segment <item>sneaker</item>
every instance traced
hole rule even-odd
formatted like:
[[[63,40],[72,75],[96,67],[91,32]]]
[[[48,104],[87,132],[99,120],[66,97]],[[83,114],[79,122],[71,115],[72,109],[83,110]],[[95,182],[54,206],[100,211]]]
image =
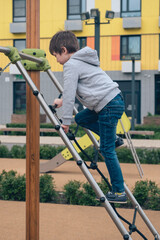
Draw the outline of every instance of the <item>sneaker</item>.
[[[121,193],[118,193],[108,192],[106,196],[107,200],[112,203],[127,203],[127,196],[125,192]]]
[[[121,137],[117,137],[115,143],[115,147],[117,148],[123,145],[124,143],[123,139]]]

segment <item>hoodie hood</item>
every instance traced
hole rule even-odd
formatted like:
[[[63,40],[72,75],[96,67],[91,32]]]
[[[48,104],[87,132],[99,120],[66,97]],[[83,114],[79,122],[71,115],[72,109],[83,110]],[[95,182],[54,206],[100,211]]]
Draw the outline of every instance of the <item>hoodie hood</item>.
[[[81,49],[71,56],[71,59],[76,59],[87,63],[92,65],[99,66],[100,64],[97,54],[97,51],[92,49],[88,47],[85,47]]]

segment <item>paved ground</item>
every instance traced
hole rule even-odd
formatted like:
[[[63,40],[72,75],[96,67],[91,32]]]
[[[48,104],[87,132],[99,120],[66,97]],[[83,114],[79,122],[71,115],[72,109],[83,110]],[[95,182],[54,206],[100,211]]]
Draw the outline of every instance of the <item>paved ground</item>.
[[[24,136],[14,136],[0,135],[0,143],[4,145],[13,145],[17,144],[20,145],[24,145],[26,142],[26,137]],[[160,148],[160,140],[141,139],[133,139],[132,142],[135,148],[139,147],[150,148]],[[40,137],[40,144],[44,144],[59,145],[65,145],[60,137],[49,137],[45,136],[47,137]],[[126,139],[124,139],[124,146],[128,146]]]
[[[75,206],[68,205],[44,204],[40,204],[40,240],[122,240],[123,238],[119,231],[103,207],[99,207]],[[0,221],[0,239],[5,240],[25,240],[25,202],[16,202],[0,201],[0,210],[1,214]],[[160,229],[160,212],[150,211],[145,211],[148,217],[156,229]],[[146,236],[148,240],[154,240],[153,236],[147,228],[139,216],[138,215],[136,223],[139,230]],[[120,209],[119,213],[132,222],[133,214],[133,210],[124,209]],[[132,236],[132,240],[140,240],[142,239],[136,232]],[[128,231],[128,226],[124,225],[126,226]]]

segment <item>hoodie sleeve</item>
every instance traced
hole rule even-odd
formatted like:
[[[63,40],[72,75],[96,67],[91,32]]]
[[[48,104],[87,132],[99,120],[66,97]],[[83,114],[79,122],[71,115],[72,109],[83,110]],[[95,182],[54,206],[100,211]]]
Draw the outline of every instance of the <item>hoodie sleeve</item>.
[[[73,112],[74,105],[78,82],[78,72],[76,66],[70,61],[66,62],[63,67],[64,82],[63,99],[63,103],[62,107],[63,113],[62,120],[64,125],[70,125],[71,123]]]

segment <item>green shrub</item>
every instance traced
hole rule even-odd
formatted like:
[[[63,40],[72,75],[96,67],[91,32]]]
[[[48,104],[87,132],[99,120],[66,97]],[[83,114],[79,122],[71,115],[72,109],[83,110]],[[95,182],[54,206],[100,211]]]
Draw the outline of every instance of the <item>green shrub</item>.
[[[57,149],[56,150],[57,154],[58,154],[66,148],[65,146],[59,146],[55,148]]]
[[[16,145],[15,145],[11,148],[10,155],[13,159],[14,158],[20,159],[21,158],[25,158],[26,156],[26,146],[24,145],[23,147]]]
[[[70,181],[69,183],[64,186],[64,193],[66,200],[68,204],[77,205],[79,205],[79,203],[82,193],[83,193],[81,189],[80,191],[81,183],[79,181],[73,180],[75,181]]]
[[[148,186],[148,182],[146,181],[140,181],[136,182],[134,190],[133,189],[133,194],[136,199],[140,205],[144,205],[144,204],[146,201],[148,197],[148,190],[149,192]]]
[[[25,201],[25,195],[26,189],[25,191],[26,186],[26,182],[25,175],[19,176],[16,171],[10,170],[12,171],[8,171],[10,172],[3,171],[1,175],[0,188],[0,197],[4,200],[10,200],[21,201]]]
[[[78,126],[78,132],[77,129],[77,125],[76,124],[72,124],[70,127],[70,131],[71,130],[73,134],[75,134],[76,137],[83,137],[81,136],[85,135],[85,133],[84,129],[80,126]]]
[[[24,123],[8,123],[7,122],[6,127],[13,128],[26,128],[26,124]]]
[[[158,149],[148,149],[144,148],[144,149],[137,148],[136,151],[139,159],[142,164],[160,164],[160,150]],[[116,149],[117,155],[120,163],[134,163],[134,159],[132,155],[131,150],[127,148],[119,148],[121,149]]]
[[[41,123],[40,126],[40,128],[54,128],[52,123]]]
[[[133,194],[140,205],[147,209],[158,210],[160,210],[160,188],[155,184],[156,183],[151,181],[145,180],[147,181],[140,181],[136,182],[135,186],[133,190]]]
[[[50,159],[54,157],[59,153],[65,148],[64,146],[54,147],[56,146],[46,145],[42,145],[44,146],[40,146],[40,159]]]
[[[116,149],[117,156],[119,160],[120,163],[133,163],[134,161],[132,154],[130,149],[126,148],[118,148],[120,149]]]
[[[8,133],[8,135],[15,136],[26,136],[26,132],[24,131],[25,132],[17,131],[10,131],[12,132]]]
[[[89,182],[85,183],[81,186],[83,187],[83,192],[80,199],[79,200],[79,204],[81,205],[94,206],[98,206],[101,204],[99,203],[101,202],[97,201],[95,192],[94,191],[89,183],[87,183]]]
[[[56,148],[52,146],[48,145],[42,145],[44,146],[40,146],[40,159],[49,159],[53,158],[56,154]]]
[[[137,154],[141,163],[146,164],[160,164],[160,149],[136,149]]]
[[[6,158],[10,157],[10,153],[7,147],[3,145],[0,145],[0,158]]]
[[[14,145],[9,152],[8,148],[6,146],[0,145],[0,158],[26,158],[26,145],[22,146]],[[42,145],[44,146],[40,146],[40,158],[43,159],[50,159],[52,158],[59,153],[66,147],[62,146],[58,146],[58,147],[47,145]]]
[[[68,203],[69,204],[78,205],[99,206],[100,202],[96,199],[96,195],[91,186],[88,182],[86,183],[82,183],[78,181],[69,181],[64,187],[63,202],[59,198],[58,200],[58,195],[55,189],[55,185],[54,180],[52,176],[47,174],[43,174],[45,175],[40,176],[40,202]],[[0,175],[0,199],[7,200],[25,201],[26,184],[26,180],[25,175],[20,176],[17,172],[12,170],[7,173],[4,169]],[[145,209],[160,210],[160,189],[155,182],[150,181],[146,180],[147,181],[140,181],[136,182],[135,186],[132,192],[139,204]],[[105,181],[103,180],[98,184],[104,194],[109,191],[109,189]],[[132,205],[129,201],[125,207],[132,207]]]
[[[17,172],[12,170],[8,172],[7,173],[4,169],[0,175],[0,199],[6,200],[25,201],[26,185],[26,180],[25,175],[20,176]],[[40,202],[56,202],[57,200],[57,194],[55,190],[55,185],[52,176],[45,174],[41,176],[40,177]]]
[[[68,204],[77,205],[98,206],[100,205],[100,204],[92,187],[88,182],[83,184],[81,182],[77,181],[69,181],[64,187],[65,192],[64,193],[66,200]],[[108,192],[109,189],[105,181],[103,179],[100,184],[99,182],[98,184],[104,193]]]
[[[160,132],[160,126],[158,125],[147,125],[141,124],[143,125],[137,125],[135,126],[135,130],[144,130],[149,131]]]
[[[145,208],[148,209],[156,210],[160,210],[160,189],[156,184],[155,182],[149,181],[148,182],[148,190],[149,188],[148,194],[148,198],[144,205]]]
[[[160,149],[145,149],[137,148],[136,151],[140,161],[143,164],[160,164]],[[26,146],[20,146],[16,145],[11,148],[10,152],[7,147],[2,145],[0,145],[0,158],[25,158],[26,156]],[[42,145],[44,146],[40,146],[40,159],[51,159],[61,152],[65,147],[66,146],[59,146],[57,147],[49,145]],[[117,155],[120,163],[134,163],[134,160],[130,149],[126,148],[119,148],[121,149],[116,149]],[[91,160],[95,160],[95,155],[96,153],[93,147],[88,147],[90,148],[85,149],[85,151]],[[88,161],[88,158],[82,153],[80,153],[81,158],[85,161]],[[99,153],[98,156],[98,161],[104,161],[104,160]]]
[[[57,194],[55,190],[55,185],[53,179],[53,177],[51,175],[45,174],[41,176],[40,177],[40,202],[55,202],[53,203],[57,202]]]
[[[146,201],[144,206],[146,209],[157,210],[159,211],[160,209],[160,190],[159,190],[155,193],[157,194],[152,195],[154,194],[149,194],[148,200]]]
[[[99,183],[98,184],[104,194],[105,194],[109,191],[110,191],[109,187],[105,180],[102,178],[101,182]],[[108,179],[107,177],[107,181],[109,182]],[[109,184],[110,184],[111,183],[109,183]]]

